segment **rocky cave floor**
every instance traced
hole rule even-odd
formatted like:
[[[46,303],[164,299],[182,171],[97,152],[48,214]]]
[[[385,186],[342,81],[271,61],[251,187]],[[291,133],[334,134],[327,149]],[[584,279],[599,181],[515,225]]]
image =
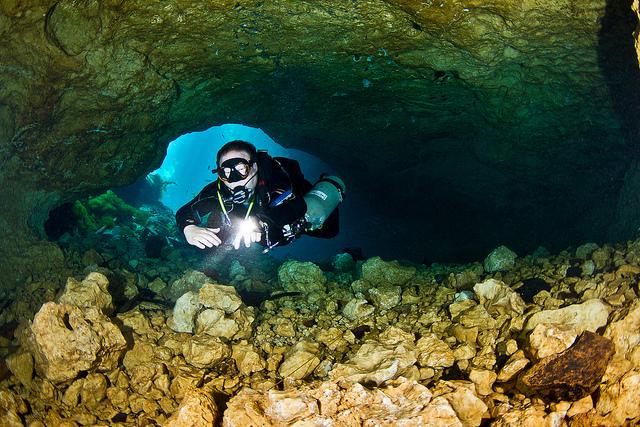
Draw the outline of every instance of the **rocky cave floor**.
[[[638,284],[640,273],[640,239],[615,246],[588,244],[554,255],[516,257],[502,246],[481,263],[453,266],[408,264],[374,258],[357,260],[345,252],[322,265],[292,260],[278,262],[267,256],[209,257],[207,263],[189,248],[165,248],[160,258],[146,258],[136,238],[110,235],[106,245],[102,236],[68,240],[62,244],[67,267],[46,277],[31,277],[22,287],[3,297],[0,337],[0,418],[5,426],[151,425],[298,426],[422,425],[435,426],[538,426],[637,425],[640,421],[640,307]]]

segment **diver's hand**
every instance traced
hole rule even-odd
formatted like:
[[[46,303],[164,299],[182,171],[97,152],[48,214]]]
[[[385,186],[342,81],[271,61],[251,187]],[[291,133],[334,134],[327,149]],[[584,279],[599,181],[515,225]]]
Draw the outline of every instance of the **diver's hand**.
[[[233,245],[236,250],[239,249],[240,245],[243,240],[245,247],[249,248],[251,243],[259,242],[261,239],[261,233],[255,221],[251,218],[247,218],[240,223]]]
[[[207,228],[194,225],[188,225],[182,230],[188,243],[201,249],[210,248],[214,246],[218,247],[221,243],[221,239],[216,234],[220,232],[220,228]]]

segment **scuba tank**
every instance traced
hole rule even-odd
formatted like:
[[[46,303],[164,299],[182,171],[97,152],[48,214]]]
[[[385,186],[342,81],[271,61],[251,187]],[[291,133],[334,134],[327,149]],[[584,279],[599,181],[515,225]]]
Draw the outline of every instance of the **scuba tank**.
[[[307,205],[307,211],[304,217],[307,223],[306,228],[309,232],[321,228],[323,224],[329,216],[343,200],[346,191],[346,187],[344,183],[340,178],[323,174],[308,193],[303,197]]]

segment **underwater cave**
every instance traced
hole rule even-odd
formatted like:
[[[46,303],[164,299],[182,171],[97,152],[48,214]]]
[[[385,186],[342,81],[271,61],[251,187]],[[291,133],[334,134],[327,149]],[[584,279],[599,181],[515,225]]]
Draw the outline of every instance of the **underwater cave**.
[[[427,2],[413,0],[331,1],[221,1],[7,0],[0,3],[0,383],[0,415],[17,425],[172,423],[179,404],[195,404],[206,423],[234,425],[320,420],[318,412],[290,413],[287,420],[243,413],[241,407],[267,390],[299,391],[292,399],[306,402],[323,390],[345,399],[361,393],[369,404],[351,408],[363,421],[381,389],[397,395],[428,396],[430,404],[411,408],[415,417],[430,420],[444,395],[450,423],[518,425],[515,420],[536,416],[541,423],[562,415],[568,422],[618,425],[640,421],[639,404],[615,388],[640,379],[638,360],[638,280],[640,276],[640,121],[638,0]],[[342,178],[348,190],[340,208],[340,233],[333,239],[302,238],[264,254],[259,250],[207,254],[188,244],[175,223],[175,211],[215,177],[211,173],[218,147],[232,139],[246,139],[270,153],[298,160],[307,179],[313,183],[323,171]],[[547,357],[567,357],[578,366],[587,346],[604,365],[580,372],[591,377],[560,387],[536,384]],[[52,360],[46,342],[59,343],[68,359],[76,356],[73,343],[101,355],[66,366]],[[617,366],[620,374],[602,378],[610,359]],[[384,419],[411,422],[401,409]],[[542,337],[555,334],[559,342],[541,344]],[[376,359],[380,370],[366,371]]]

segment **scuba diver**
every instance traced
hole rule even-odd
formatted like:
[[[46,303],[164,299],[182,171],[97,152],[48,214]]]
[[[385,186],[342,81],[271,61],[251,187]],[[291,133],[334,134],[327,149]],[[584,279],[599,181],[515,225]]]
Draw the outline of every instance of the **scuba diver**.
[[[177,227],[182,230],[188,243],[201,249],[216,247],[239,249],[242,243],[248,248],[254,242],[265,247],[265,253],[276,246],[288,244],[302,234],[323,238],[334,238],[339,232],[339,219],[337,206],[342,202],[345,192],[344,183],[337,177],[322,175],[315,186],[305,179],[297,161],[281,157],[270,157],[266,151],[258,151],[250,142],[236,140],[227,143],[218,151],[214,173],[218,175],[218,179],[204,187],[195,198],[180,208],[176,214]]]

